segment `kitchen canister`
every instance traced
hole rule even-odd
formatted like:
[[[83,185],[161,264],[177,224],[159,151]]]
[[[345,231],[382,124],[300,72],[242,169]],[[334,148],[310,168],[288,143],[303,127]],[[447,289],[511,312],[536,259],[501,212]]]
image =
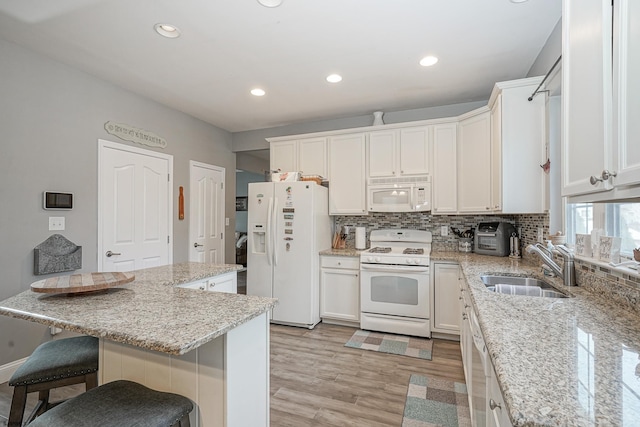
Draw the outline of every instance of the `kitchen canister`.
[[[365,249],[366,247],[366,232],[365,227],[355,227],[355,248],[358,249]]]
[[[458,251],[460,252],[464,252],[468,253],[472,252],[473,248],[473,239],[471,238],[459,238],[458,243]]]

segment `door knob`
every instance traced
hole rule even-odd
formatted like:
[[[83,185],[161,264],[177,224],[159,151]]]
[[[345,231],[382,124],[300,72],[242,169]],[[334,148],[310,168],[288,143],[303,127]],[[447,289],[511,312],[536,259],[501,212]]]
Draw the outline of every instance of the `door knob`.
[[[194,243],[193,247],[195,248],[204,246],[204,245],[196,243]]]
[[[109,257],[121,255],[121,253],[116,253],[109,250],[110,251],[107,251],[105,255],[107,256],[105,257]]]

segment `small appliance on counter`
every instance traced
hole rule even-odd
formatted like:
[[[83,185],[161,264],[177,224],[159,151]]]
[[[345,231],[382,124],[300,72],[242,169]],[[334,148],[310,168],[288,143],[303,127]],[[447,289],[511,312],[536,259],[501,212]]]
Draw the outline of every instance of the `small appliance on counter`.
[[[512,224],[504,222],[480,222],[475,235],[474,248],[474,252],[481,255],[502,256],[508,256],[510,253],[510,238],[516,231]]]

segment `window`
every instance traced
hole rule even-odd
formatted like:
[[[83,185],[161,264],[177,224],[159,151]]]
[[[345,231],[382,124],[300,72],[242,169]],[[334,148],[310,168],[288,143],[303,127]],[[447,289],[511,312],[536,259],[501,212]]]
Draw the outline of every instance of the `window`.
[[[631,257],[633,249],[640,247],[640,203],[618,203],[604,204],[578,203],[566,205],[566,234],[568,243],[575,244],[575,234],[590,234],[593,229],[603,229],[607,236],[621,237],[621,254]]]

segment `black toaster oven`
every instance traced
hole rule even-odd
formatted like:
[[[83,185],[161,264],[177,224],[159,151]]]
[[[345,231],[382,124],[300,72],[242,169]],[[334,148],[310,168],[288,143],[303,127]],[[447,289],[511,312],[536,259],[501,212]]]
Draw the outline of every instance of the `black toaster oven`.
[[[478,254],[497,256],[508,256],[510,253],[510,237],[516,232],[515,228],[512,224],[505,222],[480,222],[475,233],[474,246],[474,252]]]

